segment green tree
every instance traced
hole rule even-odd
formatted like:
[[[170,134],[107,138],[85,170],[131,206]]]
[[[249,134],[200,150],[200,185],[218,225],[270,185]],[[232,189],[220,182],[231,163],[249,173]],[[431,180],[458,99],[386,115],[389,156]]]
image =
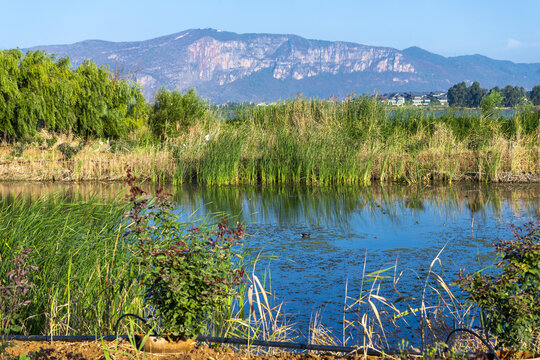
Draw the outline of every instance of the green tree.
[[[464,81],[451,87],[448,91],[448,102],[450,106],[473,107],[475,108],[480,107],[482,99],[487,93],[486,89],[481,88],[479,82],[475,81],[469,88]]]
[[[477,108],[481,106],[481,102],[483,98],[487,93],[486,89],[481,88],[479,82],[475,81],[467,90],[468,94],[467,102],[467,106]]]
[[[72,70],[69,59],[56,57],[40,51],[29,51],[24,56],[20,50],[0,51],[0,132],[5,140],[16,140],[32,136],[39,130],[43,128],[53,132],[72,132],[84,136],[95,136],[118,137],[126,134],[129,129],[140,125],[146,114],[145,101],[139,88],[131,83],[114,77],[106,68],[96,66],[92,61],[86,61],[76,70]]]
[[[533,104],[537,106],[540,105],[540,85],[539,87],[538,85],[533,87],[531,92],[530,95],[530,99]]]
[[[161,88],[156,94],[149,120],[150,127],[155,136],[162,138],[176,136],[182,132],[197,120],[203,118],[208,110],[208,106],[200,96],[196,94],[195,89],[190,89],[186,92],[182,92],[175,90],[171,92],[165,88]]]
[[[20,95],[14,105],[14,110],[12,122],[15,137],[22,138],[33,136],[38,127],[44,127],[47,115],[46,110],[46,101],[43,90],[48,85],[49,79],[49,72],[54,65],[52,58],[39,51],[29,52],[21,58],[18,65],[19,69],[17,76],[13,81],[16,81],[20,92]]]
[[[468,91],[465,82],[461,82],[453,86],[449,89],[447,94],[448,102],[449,106],[467,106]]]
[[[22,52],[19,50],[9,50],[5,51],[0,51],[0,132],[5,140],[16,135],[15,130],[16,126],[15,109],[17,102],[21,95],[19,89],[19,85],[17,80],[19,76],[19,63],[23,56]]]
[[[508,107],[515,107],[521,103],[526,97],[524,88],[522,87],[508,85],[503,88],[501,92],[503,97],[503,106]]]
[[[485,116],[489,117],[495,114],[496,112],[496,108],[500,106],[502,102],[502,96],[500,92],[496,91],[490,91],[489,94],[483,97],[480,105],[482,110],[482,114]]]

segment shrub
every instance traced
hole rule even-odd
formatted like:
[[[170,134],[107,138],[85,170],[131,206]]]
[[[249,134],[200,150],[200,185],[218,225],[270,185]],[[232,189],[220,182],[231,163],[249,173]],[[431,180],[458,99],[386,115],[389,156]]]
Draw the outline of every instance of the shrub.
[[[492,117],[497,114],[497,109],[501,104],[503,99],[501,93],[495,90],[482,98],[480,105],[482,111],[482,115],[486,117]]]
[[[176,216],[170,211],[171,205],[168,200],[168,195],[159,190],[153,199],[144,198],[144,192],[135,183],[135,179],[128,167],[127,172],[127,182],[130,187],[130,199],[133,205],[129,217],[133,221],[128,235],[135,238],[138,255],[136,259],[143,267],[145,271],[141,279],[146,291],[145,300],[154,307],[155,314],[161,320],[161,326],[166,334],[187,338],[195,337],[200,334],[216,309],[223,305],[243,278],[244,270],[234,260],[235,255],[233,248],[239,244],[244,234],[241,224],[234,229],[229,229],[224,221],[218,224],[217,230],[208,231],[194,226],[189,230],[185,224],[178,223]]]
[[[468,300],[477,305],[485,314],[485,325],[492,335],[496,337],[500,346],[510,349],[519,350],[533,349],[539,345],[540,333],[539,328],[540,318],[540,218],[533,222],[527,223],[521,228],[516,228],[512,225],[514,239],[505,241],[501,240],[494,247],[502,259],[495,265],[499,271],[496,275],[483,274],[479,272],[465,275],[461,271],[457,283],[461,289],[467,292]]]
[[[52,137],[45,140],[48,148],[52,148],[56,143],[58,139],[56,135],[53,135]]]
[[[23,329],[24,319],[21,319],[20,310],[30,304],[29,296],[29,292],[34,285],[29,278],[32,272],[39,269],[35,266],[28,264],[27,259],[31,251],[27,248],[22,250],[15,249],[16,254],[15,258],[11,260],[13,266],[12,270],[7,273],[7,278],[0,280],[0,334],[8,334],[14,332],[21,332]]]
[[[63,143],[58,145],[58,149],[63,155],[64,159],[68,161],[74,156],[81,150],[82,146],[71,146],[67,143]]]
[[[36,134],[33,139],[33,143],[35,143],[38,145],[36,146],[41,146],[43,144],[44,140],[44,139],[40,134]]]
[[[197,120],[205,116],[208,106],[200,96],[193,89],[183,92],[175,90],[171,92],[165,88],[161,88],[156,95],[149,121],[150,127],[155,136],[160,138],[173,137],[183,132]]]
[[[26,150],[26,146],[24,143],[20,142],[18,143],[16,143],[12,148],[10,152],[10,156],[13,157],[20,157],[23,155],[25,148]]]

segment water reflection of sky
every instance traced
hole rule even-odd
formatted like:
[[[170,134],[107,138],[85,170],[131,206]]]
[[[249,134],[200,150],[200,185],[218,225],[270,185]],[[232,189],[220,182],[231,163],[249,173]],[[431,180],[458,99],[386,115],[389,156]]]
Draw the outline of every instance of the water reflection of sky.
[[[494,260],[489,244],[500,238],[511,238],[509,223],[521,224],[538,216],[540,207],[540,184],[514,185],[493,185],[460,184],[451,186],[406,187],[402,186],[327,189],[311,188],[271,188],[239,187],[203,188],[192,187],[168,188],[178,205],[177,211],[185,220],[193,213],[198,217],[217,212],[226,212],[247,225],[246,245],[255,254],[261,252],[262,258],[258,265],[258,275],[268,274],[268,285],[278,302],[284,302],[284,309],[305,333],[310,316],[319,309],[323,309],[323,323],[339,332],[342,321],[346,284],[349,296],[359,293],[364,263],[368,272],[386,268],[397,263],[397,273],[404,272],[398,284],[404,294],[416,295],[423,284],[415,277],[423,278],[432,261],[442,248],[442,267],[435,266],[448,283],[454,281],[459,268],[475,270],[491,265]],[[99,190],[109,194],[119,190],[118,185],[102,185]],[[3,187],[0,183],[0,196],[18,191],[13,187]],[[30,186],[23,186],[19,192],[39,192]],[[68,191],[86,191],[83,184]],[[301,233],[311,233],[310,238],[302,238]]]
[[[261,190],[246,188],[196,189],[197,196],[190,195],[190,190],[175,198],[191,211],[197,209],[201,212],[226,211],[248,224],[248,246],[258,251],[263,248],[262,255],[274,255],[273,259],[259,266],[260,272],[267,268],[271,275],[272,292],[285,304],[284,308],[304,333],[311,314],[323,308],[323,321],[340,332],[342,319],[346,284],[350,295],[359,293],[364,263],[368,272],[383,269],[397,264],[398,273],[404,271],[399,283],[403,292],[414,296],[423,284],[416,277],[423,279],[432,261],[442,248],[442,268],[437,265],[437,270],[450,283],[455,279],[459,268],[475,270],[491,265],[494,260],[489,244],[499,238],[511,238],[510,222],[520,224],[538,215],[540,196],[540,185],[508,186],[466,184],[449,187],[408,187],[339,189],[335,191],[315,189],[287,189]],[[301,233],[311,233],[309,238],[302,238]]]

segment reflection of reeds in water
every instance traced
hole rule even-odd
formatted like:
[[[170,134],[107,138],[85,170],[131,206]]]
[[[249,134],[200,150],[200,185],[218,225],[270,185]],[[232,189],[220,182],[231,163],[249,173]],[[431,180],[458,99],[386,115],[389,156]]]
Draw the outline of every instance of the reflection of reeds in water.
[[[55,182],[27,182],[11,181],[9,182],[0,182],[0,198],[13,198],[19,196],[24,196],[30,199],[36,199],[43,196],[45,197],[53,193],[61,192],[66,200],[81,200],[90,198],[94,196],[101,199],[112,199],[118,197],[123,198],[125,191],[125,187],[120,183],[90,182],[76,183],[65,182],[63,183]]]
[[[496,185],[456,184],[452,186],[411,187],[407,186],[338,187],[330,189],[291,187],[259,188],[249,187],[221,188],[199,188],[195,192],[179,191],[176,197],[179,202],[187,205],[194,209],[205,207],[211,211],[223,210],[229,213],[237,215],[242,219],[267,219],[280,223],[308,223],[313,225],[324,224],[340,227],[347,227],[348,219],[354,214],[363,214],[363,216],[375,216],[383,214],[388,218],[398,221],[397,213],[399,208],[406,209],[412,212],[422,212],[428,208],[451,216],[468,211],[466,205],[472,201],[476,202],[473,213],[484,213],[490,211],[497,216],[502,215],[503,203],[516,212],[524,210],[534,216],[540,207],[540,187],[536,184],[524,185]]]
[[[165,186],[166,191],[173,194],[175,202],[188,212],[227,213],[237,217],[241,222],[276,222],[280,224],[297,223],[307,223],[313,226],[324,224],[346,229],[353,215],[369,217],[384,216],[389,220],[399,222],[399,209],[420,213],[428,209],[453,217],[464,212],[475,218],[491,212],[494,216],[502,216],[503,207],[507,206],[515,213],[523,211],[534,217],[538,215],[540,210],[540,186],[536,184],[488,184],[462,183],[449,186],[445,185],[433,186],[414,186],[394,185],[362,187],[349,186],[343,187],[319,188],[296,186],[273,186],[259,187],[247,186],[221,187]],[[125,190],[121,183],[56,183],[0,182],[0,197],[17,196],[17,194],[25,194],[36,197],[61,189],[67,193],[79,198],[92,193],[100,197],[110,198],[118,195],[123,198],[121,192]],[[157,186],[149,182],[145,187],[152,188]]]

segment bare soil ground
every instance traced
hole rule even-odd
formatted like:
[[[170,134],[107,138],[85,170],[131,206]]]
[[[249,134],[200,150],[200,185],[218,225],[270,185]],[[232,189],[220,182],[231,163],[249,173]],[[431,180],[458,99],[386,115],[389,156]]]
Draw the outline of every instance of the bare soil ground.
[[[53,342],[23,341],[11,341],[11,346],[5,349],[4,354],[0,353],[0,360],[6,360],[19,359],[20,355],[27,354],[30,359],[80,360],[103,359],[127,360],[138,359],[152,360],[156,359],[165,360],[173,359],[190,360],[230,360],[234,359],[273,360],[298,360],[302,359],[319,360],[348,359],[358,359],[365,358],[361,355],[351,355],[341,356],[334,354],[295,353],[283,351],[275,354],[256,355],[247,351],[237,352],[230,348],[212,349],[205,345],[201,345],[189,352],[173,354],[154,354],[142,352],[136,352],[128,341],[123,340],[117,342],[104,342],[103,345],[100,341],[68,342],[57,341]]]

